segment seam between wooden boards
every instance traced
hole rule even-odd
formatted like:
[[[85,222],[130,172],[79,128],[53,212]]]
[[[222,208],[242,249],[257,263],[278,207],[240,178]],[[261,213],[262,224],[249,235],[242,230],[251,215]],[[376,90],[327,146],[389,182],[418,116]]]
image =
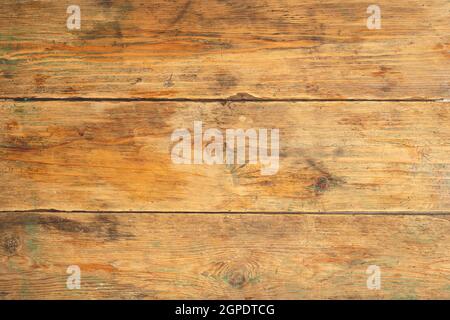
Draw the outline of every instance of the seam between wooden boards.
[[[24,97],[20,98],[4,97],[0,97],[0,101],[5,102],[5,101],[22,102],[53,102],[51,101],[60,102],[183,102],[206,103],[246,102],[304,102],[450,102],[450,100],[445,98],[433,99],[267,99],[261,98],[237,99],[231,98],[203,99],[179,98],[101,98],[86,98],[82,97],[64,98],[30,98]]]
[[[110,211],[104,210],[100,211],[80,210],[76,210],[72,211],[68,210],[40,209],[30,210],[4,210],[0,211],[0,214],[18,213],[19,214],[34,213],[57,214],[61,213],[74,214],[127,214],[170,215],[239,215],[259,215],[276,216],[283,215],[302,216],[306,215],[321,216],[344,216],[348,215],[365,216],[439,216],[450,215],[450,212],[432,212],[428,213],[425,211],[395,211],[391,212],[387,211],[370,211],[366,212],[356,211],[344,211],[304,212],[272,211],[268,212],[258,211],[189,211]]]

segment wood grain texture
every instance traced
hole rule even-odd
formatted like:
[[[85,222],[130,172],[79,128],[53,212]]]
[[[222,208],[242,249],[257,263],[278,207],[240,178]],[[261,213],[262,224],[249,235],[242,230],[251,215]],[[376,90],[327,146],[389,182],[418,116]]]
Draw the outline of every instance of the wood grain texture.
[[[40,98],[57,101],[0,101],[0,299],[425,299],[450,299],[450,63],[450,0],[376,0],[382,15],[382,30],[367,30],[367,7],[374,3],[358,0],[209,0],[124,0],[30,1],[2,0],[0,15],[0,98]],[[193,131],[193,121],[202,121],[205,129],[280,129],[280,168],[276,175],[262,176],[260,165],[176,165],[171,162],[171,132],[182,127]],[[382,290],[368,290],[366,270],[372,264],[382,268]],[[75,4],[81,6],[81,30],[66,29],[67,6]],[[81,266],[82,290],[66,289],[67,266]]]
[[[169,0],[144,1],[134,0],[108,1],[76,0],[81,9],[82,22],[80,31],[70,31],[66,28],[67,8],[74,1],[27,1],[3,0],[0,15],[0,96],[4,98],[24,97],[167,98],[222,98],[235,97],[277,99],[432,99],[449,98],[450,72],[450,2],[446,0],[379,0],[375,3],[382,9],[382,30],[367,30],[367,8],[372,2],[357,0],[250,0],[173,1]]]
[[[61,298],[66,299],[94,298],[183,299],[353,299],[361,298],[390,299],[450,299],[450,221],[448,216],[286,215],[158,214],[108,214],[40,213],[8,214],[2,213],[0,218],[0,294],[3,299]],[[67,269],[68,265],[78,265],[81,270],[81,290],[66,290]],[[381,270],[381,290],[368,290],[366,284],[367,276],[366,271],[369,265],[378,265]]]
[[[437,102],[261,102],[199,103],[177,102],[23,102],[3,101],[0,107],[0,170],[2,177],[0,188],[0,210],[27,210],[42,209],[102,211],[169,211],[221,212],[225,211],[304,212],[350,211],[383,212],[449,212],[450,206],[450,103]],[[270,176],[261,175],[259,164],[235,165],[187,165],[173,164],[171,158],[171,134],[175,129],[184,128],[192,129],[194,121],[203,121],[203,127],[221,129],[280,128],[280,156],[278,173]]]

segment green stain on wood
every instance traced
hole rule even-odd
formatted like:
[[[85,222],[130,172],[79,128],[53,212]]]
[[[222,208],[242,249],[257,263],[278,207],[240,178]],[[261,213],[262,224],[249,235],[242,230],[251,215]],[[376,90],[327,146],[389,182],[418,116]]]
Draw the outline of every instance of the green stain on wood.
[[[2,57],[0,60],[0,71],[2,71],[4,77],[9,79],[13,78],[13,74],[16,69],[19,62],[17,59],[13,60]],[[10,35],[0,34],[0,57],[5,56],[9,53],[13,51],[14,49],[12,42],[19,41],[16,37]]]
[[[8,259],[7,266],[8,270],[14,272],[22,272],[23,270],[13,261],[11,260],[13,259]]]
[[[22,276],[25,270],[13,261],[13,259],[8,259],[7,264],[8,272],[13,273],[19,275],[21,275],[20,282],[20,287],[17,291],[21,299],[25,299],[28,298],[29,294],[29,288],[30,286],[29,281],[26,276]]]
[[[0,41],[16,41],[19,39],[11,35],[1,34],[0,32]]]
[[[175,268],[159,268],[155,270],[155,272],[172,273],[178,273],[179,271],[179,269]]]
[[[397,300],[416,300],[418,299],[417,295],[413,294],[415,293],[409,293],[411,294],[406,294],[394,296],[394,299]]]
[[[0,64],[2,67],[3,68],[10,67],[14,67],[16,66],[18,62],[17,60],[13,60],[2,58],[0,58]]]
[[[13,49],[11,45],[11,44],[7,43],[9,44],[3,44],[5,45],[1,44],[0,47],[0,55],[4,55],[12,51]]]
[[[391,292],[393,296],[393,299],[402,300],[417,300],[418,298],[416,290],[424,285],[422,282],[418,280],[406,278],[391,279],[391,280],[383,282],[383,274],[382,279],[381,289],[387,292]]]
[[[154,241],[153,240],[152,245],[154,248],[159,248],[161,246],[161,242],[159,241]]]
[[[2,58],[0,58],[0,70],[3,74],[3,77],[10,79],[13,78],[13,74],[17,68],[18,61],[17,60],[13,60]]]
[[[20,295],[22,299],[26,299],[28,297],[29,293],[29,285],[28,280],[24,279],[22,279],[20,293]]]
[[[10,105],[8,106],[9,110],[15,114],[17,116],[28,116],[39,113],[39,110],[35,107],[37,106],[27,104],[26,106],[22,104],[13,104],[15,105]],[[24,101],[29,101],[29,99],[25,98],[24,97]],[[46,124],[48,123],[43,121],[42,124]],[[40,139],[35,139],[36,141]]]
[[[367,259],[367,266],[372,265],[378,265],[382,269],[385,267],[393,268],[399,265],[400,261],[398,257],[388,256],[381,256],[376,259],[377,260]]]
[[[28,222],[25,225],[25,230],[27,235],[26,246],[32,258],[35,258],[39,253],[39,247],[38,243],[35,238],[35,236],[37,233],[37,225],[31,222],[32,223]]]
[[[11,42],[19,40],[13,36],[9,35],[0,34],[0,55],[4,55],[12,51],[13,49],[12,43]]]
[[[260,276],[254,276],[256,277],[251,277],[248,279],[248,283],[253,284],[259,283],[261,279],[260,280]]]
[[[11,110],[15,113],[13,114],[20,115],[26,115],[27,113],[25,107],[22,105],[14,105],[13,110]]]
[[[133,6],[130,1],[125,1],[125,3],[119,7],[119,10],[122,16],[126,15],[129,12],[133,10]]]
[[[20,280],[20,285],[19,294],[21,299],[25,299],[28,297],[29,293],[29,280],[25,277],[27,276],[22,276]],[[23,275],[23,272],[26,271],[10,259],[8,261],[8,269],[10,272],[15,273],[19,275]]]

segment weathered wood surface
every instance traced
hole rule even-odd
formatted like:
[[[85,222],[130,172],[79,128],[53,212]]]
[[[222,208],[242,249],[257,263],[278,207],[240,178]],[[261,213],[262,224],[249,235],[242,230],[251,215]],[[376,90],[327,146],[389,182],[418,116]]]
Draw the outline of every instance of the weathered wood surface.
[[[74,1],[27,1],[3,0],[0,15],[0,97],[51,97],[140,98],[227,98],[234,95],[271,99],[430,99],[450,98],[450,26],[449,22],[450,2],[446,0],[380,0],[375,3],[382,9],[382,30],[370,30],[366,27],[367,9],[371,2],[355,0],[318,0],[186,1],[157,0],[153,1],[108,1],[76,0],[81,9],[81,30],[69,31],[66,26],[67,8]]]
[[[450,98],[450,0],[378,0],[382,13],[382,30],[367,30],[366,23],[368,2],[357,0],[273,0],[149,1],[127,0],[29,1],[3,0],[0,15],[0,98],[97,98],[91,101],[0,101],[0,246],[0,299],[68,298],[213,299],[300,299],[311,298],[450,299],[450,102],[418,102]],[[280,163],[277,175],[261,176],[260,165],[176,165],[171,162],[171,134],[175,129],[192,128],[194,121],[203,121],[204,129],[275,128],[280,129]],[[66,289],[67,266],[78,265],[82,271],[82,290]],[[368,290],[366,269],[377,264],[382,270],[382,290]],[[75,4],[81,7],[81,30],[67,30],[67,6]],[[179,99],[193,102],[124,102],[100,101],[107,98],[134,99]],[[287,102],[293,100],[393,100],[389,102]],[[98,211],[103,213],[66,212],[52,213],[48,209],[67,211]],[[239,102],[235,100],[285,100],[276,102]],[[292,215],[287,212],[316,213]]]
[[[304,212],[356,211],[377,212],[449,212],[450,205],[450,103],[438,102],[257,102],[205,103],[175,102],[23,102],[3,101],[0,107],[0,169],[2,180],[0,187],[0,210],[27,210],[42,209],[104,211],[170,211],[221,212],[225,211]],[[259,165],[187,165],[173,164],[171,158],[171,134],[175,129],[184,128],[192,129],[194,121],[203,121],[203,127],[221,129],[280,128],[280,150],[279,171],[274,175],[262,176]]]
[[[104,214],[42,213],[0,214],[0,292],[1,298],[122,298],[157,299],[273,299],[337,298],[450,299],[450,220],[447,216],[286,215],[160,214]],[[68,265],[78,265],[81,270],[81,290],[68,290],[66,286]],[[372,264],[381,268],[381,290],[368,290],[366,270]]]

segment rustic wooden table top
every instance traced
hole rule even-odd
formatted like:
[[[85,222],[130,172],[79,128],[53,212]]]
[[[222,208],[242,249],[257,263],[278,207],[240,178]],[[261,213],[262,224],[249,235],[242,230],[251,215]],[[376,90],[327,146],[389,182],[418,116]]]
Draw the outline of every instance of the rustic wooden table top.
[[[450,2],[446,0],[378,0],[373,3],[357,0],[210,0],[2,1],[0,27],[0,299],[214,299],[450,299]],[[239,139],[230,140],[230,130],[245,132],[243,162],[239,162]]]

